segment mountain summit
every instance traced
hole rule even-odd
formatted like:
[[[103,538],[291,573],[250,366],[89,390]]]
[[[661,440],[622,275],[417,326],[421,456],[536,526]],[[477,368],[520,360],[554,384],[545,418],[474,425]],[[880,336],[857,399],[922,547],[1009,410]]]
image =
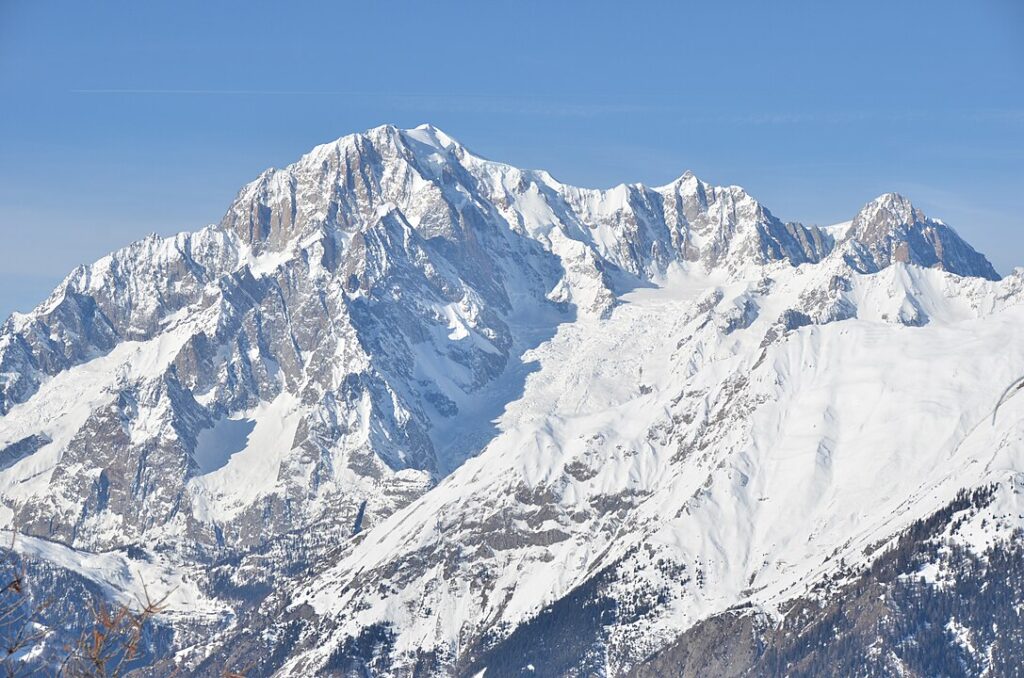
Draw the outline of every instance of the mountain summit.
[[[317,147],[287,168],[268,170],[241,190],[218,224],[168,238],[149,237],[72,272],[36,310],[10,317],[0,329],[0,506],[5,526],[21,534],[13,548],[32,567],[121,600],[146,590],[170,593],[151,654],[158,671],[212,676],[247,665],[258,675],[521,675],[623,675],[630,672],[765,673],[766,660],[812,668],[827,660],[817,644],[793,644],[792,623],[841,637],[864,658],[868,642],[854,633],[869,612],[850,608],[848,626],[826,627],[838,596],[885,586],[895,597],[873,609],[881,620],[909,614],[900,576],[953,581],[970,557],[994,580],[1021,519],[1023,401],[1006,388],[1024,373],[1024,277],[1003,278],[951,228],[892,193],[870,201],[844,230],[782,221],[741,188],[713,186],[688,173],[666,186],[622,185],[605,190],[570,187],[547,174],[483,159],[432,125],[406,130],[382,126]],[[948,645],[967,663],[996,662],[1009,651],[993,638],[991,619],[962,613]],[[923,659],[895,641],[870,648],[880,671]],[[48,662],[63,642],[56,629],[37,659]]]
[[[907,199],[897,193],[887,193],[869,203],[857,214],[848,232],[849,246],[848,262],[860,272],[875,272],[895,262],[907,263],[937,268],[961,275],[981,277],[996,281],[1000,277],[985,257],[977,252],[951,228],[938,220],[929,219]]]

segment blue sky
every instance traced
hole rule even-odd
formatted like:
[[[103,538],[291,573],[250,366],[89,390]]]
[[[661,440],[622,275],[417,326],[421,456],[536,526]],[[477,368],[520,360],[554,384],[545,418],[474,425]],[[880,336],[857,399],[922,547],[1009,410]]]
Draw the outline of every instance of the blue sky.
[[[864,202],[893,189],[954,226],[1004,273],[1024,263],[1024,5],[1010,0],[827,3],[819,2],[645,3],[561,2],[392,3],[386,2],[39,2],[0,0],[0,316],[35,306],[70,269],[147,234],[191,230],[218,220],[236,191],[265,167],[287,165],[315,144],[389,121],[403,127],[431,121],[486,157],[548,170],[568,183],[600,187],[626,182],[666,183],[689,168],[707,181],[743,185],[782,219],[825,224],[849,219]]]

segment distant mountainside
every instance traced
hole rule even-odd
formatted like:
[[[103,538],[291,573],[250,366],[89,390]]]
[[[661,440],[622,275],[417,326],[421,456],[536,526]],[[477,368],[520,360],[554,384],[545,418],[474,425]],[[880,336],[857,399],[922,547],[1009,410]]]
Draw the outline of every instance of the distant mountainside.
[[[1011,675],[1024,656],[1020,538],[1024,522],[1024,397],[1016,397],[1024,372],[1024,268],[1004,277],[950,227],[893,193],[871,200],[848,224],[825,228],[782,222],[740,187],[713,187],[688,172],[669,185],[586,189],[480,157],[431,125],[405,130],[386,125],[317,147],[288,168],[268,170],[242,189],[219,224],[168,238],[151,236],[72,272],[35,311],[11,316],[0,329],[0,517],[17,535],[8,556],[25,562],[39,597],[54,597],[48,640],[23,660],[37,668],[55,660],[73,629],[62,622],[77,606],[69,591],[127,601],[143,590],[168,597],[137,674],[356,675],[819,675],[825,670],[872,675]]]

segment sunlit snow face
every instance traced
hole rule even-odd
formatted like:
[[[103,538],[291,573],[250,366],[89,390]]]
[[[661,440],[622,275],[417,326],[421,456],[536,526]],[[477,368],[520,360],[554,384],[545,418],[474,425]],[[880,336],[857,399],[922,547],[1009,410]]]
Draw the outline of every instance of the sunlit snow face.
[[[127,594],[138,585],[118,548],[160,552],[148,572],[173,585],[226,558],[263,586],[286,571],[318,570],[288,592],[292,607],[305,603],[339,634],[392,623],[396,652],[453,647],[492,628],[512,629],[604,571],[608,596],[624,605],[651,590],[665,594],[651,613],[614,628],[616,643],[650,650],[696,620],[745,602],[770,612],[841,559],[865,563],[864,548],[942,506],[959,486],[1007,482],[1002,472],[1021,468],[1015,425],[1023,400],[1004,397],[999,417],[991,416],[1000,392],[1024,373],[1020,342],[1022,277],[997,280],[987,261],[941,223],[891,193],[869,204],[850,223],[824,229],[782,222],[739,187],[714,187],[688,174],[665,186],[622,185],[605,191],[567,186],[549,175],[478,158],[435,128],[380,128],[319,147],[291,167],[267,172],[242,191],[220,225],[167,239],[150,237],[76,271],[36,311],[13,318],[0,333],[0,518],[33,534],[25,549]],[[187,585],[181,602],[228,615],[228,598],[205,599]],[[327,662],[327,644],[293,661]]]

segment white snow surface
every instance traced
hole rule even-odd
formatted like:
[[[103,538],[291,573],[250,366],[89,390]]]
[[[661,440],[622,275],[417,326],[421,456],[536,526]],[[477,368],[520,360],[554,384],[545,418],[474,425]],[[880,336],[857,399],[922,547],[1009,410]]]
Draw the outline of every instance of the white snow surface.
[[[283,392],[277,399],[219,422],[210,432],[223,429],[225,423],[243,423],[241,431],[228,433],[232,440],[199,441],[211,445],[227,445],[237,450],[226,459],[216,459],[212,465],[216,468],[201,468],[202,473],[190,480],[189,486],[199,517],[206,520],[221,521],[229,519],[260,496],[275,490],[282,461],[292,445],[301,414],[295,397]],[[202,448],[198,451],[204,462],[209,460],[207,449]]]
[[[867,276],[848,265],[852,221],[816,230],[778,221],[741,187],[712,187],[689,173],[657,189],[629,183],[602,191],[568,186],[540,170],[524,170],[481,158],[432,125],[408,130],[385,126],[317,147],[288,169],[269,170],[241,191],[222,225],[164,239],[148,238],[75,272],[34,312],[13,317],[0,337],[0,358],[14,354],[15,339],[69,298],[119,284],[134,303],[123,341],[39,380],[38,388],[0,418],[0,451],[39,433],[50,441],[0,471],[0,522],[11,527],[15,509],[46,501],[68,516],[82,512],[74,499],[51,488],[51,475],[94,412],[111,404],[128,385],[159,383],[177,360],[188,384],[189,341],[215,336],[241,313],[218,284],[237,275],[236,296],[272,281],[282,297],[309,284],[314,292],[285,309],[268,303],[248,326],[256,339],[243,348],[229,337],[203,357],[215,365],[216,386],[181,399],[143,399],[124,428],[133,446],[172,440],[196,463],[179,466],[190,519],[218,529],[249,516],[270,496],[300,503],[311,522],[353,504],[379,511],[379,519],[331,550],[312,578],[289,583],[292,608],[305,604],[332,623],[316,646],[288,660],[282,675],[309,675],[343,640],[380,621],[393,625],[397,664],[426,649],[457,657],[464,641],[487,629],[510,630],[607,567],[616,572],[615,594],[667,591],[668,604],[613,631],[612,644],[638,655],[655,651],[703,618],[745,601],[769,614],[838,566],[868,562],[864,551],[948,503],[961,488],[997,484],[997,500],[956,536],[979,551],[1021,526],[1024,513],[1024,394],[1000,398],[1024,373],[1024,268],[998,282],[895,262]],[[18,537],[16,548],[101,582],[118,599],[137,597],[141,581],[170,593],[174,612],[214,615],[222,611],[191,582],[191,565],[160,556],[139,564],[117,551],[77,549],[34,537]],[[311,320],[293,314],[362,308],[372,276],[386,284],[399,321],[360,336],[354,311]],[[162,314],[163,271],[202,267],[192,305]],[[192,526],[176,513],[141,536],[190,551],[180,540]],[[421,424],[437,466],[407,464],[409,422]],[[102,512],[79,534],[116,543],[128,524]],[[260,388],[235,397],[241,366],[252,369]],[[449,260],[421,243],[434,239],[467,259]],[[0,386],[34,375],[0,371]],[[483,258],[478,243],[508,250]],[[322,450],[309,442],[340,431]],[[943,573],[926,569],[920,575],[941,584]],[[273,215],[256,229],[253,212]],[[162,484],[145,501],[160,504]],[[364,246],[362,261],[344,259]],[[79,340],[54,333],[51,342]],[[408,329],[404,316],[424,321]]]
[[[147,552],[144,558],[133,559],[121,552],[91,553],[73,549],[63,545],[24,535],[16,535],[12,542],[14,550],[23,556],[43,560],[81,575],[106,589],[111,599],[132,609],[140,609],[149,603],[158,603],[163,616],[203,616],[215,619],[228,614],[228,608],[223,604],[203,594],[197,585],[197,572],[186,566],[168,561],[158,554]]]
[[[658,288],[631,292],[607,319],[585,319],[565,327],[531,356],[541,366],[499,421],[500,435],[432,491],[370,531],[346,559],[318,577],[294,600],[343,621],[341,636],[378,621],[392,622],[399,635],[397,656],[424,648],[456,648],[466,629],[518,624],[607,565],[615,565],[625,592],[651,581],[674,589],[670,608],[660,617],[616,630],[627,641],[654,649],[700,619],[746,600],[771,613],[782,600],[802,593],[843,558],[849,565],[867,560],[863,550],[949,502],[960,488],[998,482],[1009,502],[1024,477],[1024,398],[1007,401],[992,424],[992,411],[1004,387],[1024,373],[1024,315],[1018,279],[991,283],[898,264],[872,277],[855,275],[849,297],[859,310],[856,319],[798,328],[764,349],[760,342],[776,317],[829,278],[828,267],[775,267],[767,294],[751,293],[763,280],[716,282],[703,277],[679,275]],[[490,519],[505,528],[532,513],[522,502],[528,492],[546,492],[553,510],[541,524],[522,525],[524,534],[558,530],[556,541],[510,549],[478,548],[490,530],[474,528]],[[449,550],[460,554],[455,573],[434,567],[385,597],[376,594],[374,574],[413,555]],[[715,321],[754,298],[758,316],[749,327],[724,335]],[[653,566],[651,553],[702,573],[703,584],[666,580]],[[897,315],[904,295],[926,310],[931,320],[923,327],[906,326]],[[625,497],[631,505],[625,513],[594,510],[604,497]],[[696,302],[720,297],[711,313],[695,313]],[[292,662],[287,672],[317,661],[315,651]]]

